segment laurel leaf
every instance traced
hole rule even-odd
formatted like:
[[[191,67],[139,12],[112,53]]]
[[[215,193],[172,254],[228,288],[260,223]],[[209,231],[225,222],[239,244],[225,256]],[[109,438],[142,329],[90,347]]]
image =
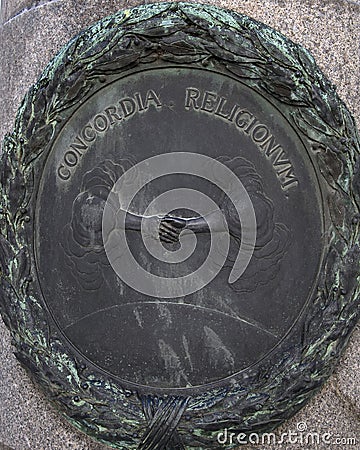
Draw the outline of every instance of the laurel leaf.
[[[7,239],[5,239],[0,233],[0,268],[1,272],[7,276],[9,276],[10,269],[9,266],[9,262],[13,260],[14,253],[13,249]]]

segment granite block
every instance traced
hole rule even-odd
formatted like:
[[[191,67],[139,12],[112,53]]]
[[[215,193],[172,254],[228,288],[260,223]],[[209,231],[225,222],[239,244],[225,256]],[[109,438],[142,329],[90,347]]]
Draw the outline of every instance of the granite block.
[[[0,63],[0,139],[11,129],[17,108],[30,85],[34,82],[47,63],[66,42],[83,28],[121,8],[129,7],[146,2],[139,0],[120,1],[110,0],[58,0],[37,2],[28,0],[2,0],[2,7],[0,33],[2,56]],[[325,1],[319,0],[210,0],[202,2],[229,8],[250,16],[271,26],[311,51],[319,65],[331,81],[337,85],[339,93],[360,125],[359,79],[360,56],[359,47],[360,1],[332,0]],[[98,450],[108,448],[95,442],[69,425],[66,421],[52,406],[38,387],[34,385],[13,355],[8,331],[0,320],[0,441],[3,448],[51,450],[69,449]],[[359,353],[360,331],[359,326],[350,340],[350,344],[333,376],[323,389],[292,419],[280,428],[278,433],[296,429],[298,423],[305,422],[308,428],[316,432],[330,432],[345,438],[355,436],[359,439],[359,414],[360,358]],[[307,448],[296,444],[286,447],[280,444],[266,449]],[[251,445],[240,448],[265,448]]]

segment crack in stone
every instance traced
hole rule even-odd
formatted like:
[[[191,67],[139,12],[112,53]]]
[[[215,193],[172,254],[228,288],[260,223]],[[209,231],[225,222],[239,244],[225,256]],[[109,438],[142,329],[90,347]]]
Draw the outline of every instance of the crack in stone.
[[[359,409],[356,403],[356,399],[353,399],[351,396],[341,390],[340,386],[341,382],[340,383],[339,375],[335,373],[333,377],[333,386],[335,394],[337,397],[342,403],[347,411],[348,411],[352,414],[357,418],[359,417]]]
[[[31,5],[24,7],[18,11],[13,15],[3,22],[2,22],[1,18],[2,14],[2,9],[6,8],[5,7],[1,5],[1,0],[0,1],[0,27],[1,27],[9,23],[20,16],[24,14],[45,6],[52,3],[57,3],[63,0],[45,0],[41,1],[41,0],[36,1]],[[348,3],[351,5],[359,6],[360,8],[360,0],[336,0],[339,4],[343,2]],[[125,3],[124,8],[126,5]],[[143,2],[146,3],[146,1]]]
[[[17,11],[17,12],[6,20],[4,22],[0,21],[0,26],[2,27],[7,24],[11,22],[24,14],[31,12],[36,9],[41,8],[48,5],[48,4],[57,3],[63,0],[44,0],[42,1],[40,0],[35,2],[31,5],[26,6]],[[0,8],[4,10],[4,11],[0,11],[0,19],[3,13],[4,12],[5,13],[5,7],[3,6]]]

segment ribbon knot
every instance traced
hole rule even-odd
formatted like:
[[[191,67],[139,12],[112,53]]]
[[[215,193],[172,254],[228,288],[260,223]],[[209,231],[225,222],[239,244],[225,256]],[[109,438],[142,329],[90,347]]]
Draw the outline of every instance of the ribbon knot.
[[[148,422],[148,427],[139,445],[138,450],[185,450],[180,437],[176,431],[176,428],[188,404],[189,398],[176,396],[169,396],[165,398],[159,398],[149,395],[141,398],[142,403],[145,416]]]

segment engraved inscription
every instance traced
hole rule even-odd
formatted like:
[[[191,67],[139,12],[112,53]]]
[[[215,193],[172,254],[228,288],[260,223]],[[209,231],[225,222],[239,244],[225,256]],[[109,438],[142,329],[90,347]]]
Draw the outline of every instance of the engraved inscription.
[[[110,105],[92,118],[82,129],[65,152],[61,162],[57,170],[57,174],[61,180],[66,181],[70,179],[74,170],[78,164],[83,155],[89,148],[96,139],[98,135],[102,135],[111,127],[115,124],[127,119],[133,116],[137,113],[141,113],[147,111],[151,105],[156,108],[161,108],[162,106],[159,96],[155,91],[150,89],[144,95],[138,92],[131,96],[121,98],[117,104]]]
[[[275,138],[267,125],[261,123],[257,117],[253,113],[237,104],[231,103],[228,99],[210,91],[202,91],[194,87],[187,87],[185,97],[185,109],[190,110],[196,110],[211,114],[229,122],[234,124],[240,131],[250,137],[263,155],[270,161],[283,190],[285,191],[298,185],[298,181],[292,164],[284,149],[277,143]]]
[[[298,180],[292,163],[283,147],[279,144],[268,126],[262,123],[255,114],[215,92],[209,91],[203,91],[194,87],[187,87],[185,94],[185,109],[198,111],[216,116],[225,121],[232,123],[244,134],[248,136],[271,164],[283,190],[286,191],[298,185]],[[151,89],[144,94],[137,92],[131,96],[121,98],[118,103],[109,105],[96,115],[84,126],[65,152],[57,170],[58,177],[64,181],[69,180],[83,155],[89,148],[99,135],[103,135],[115,124],[128,119],[138,113],[142,113],[148,110],[150,106],[161,109],[162,105],[159,95]]]

